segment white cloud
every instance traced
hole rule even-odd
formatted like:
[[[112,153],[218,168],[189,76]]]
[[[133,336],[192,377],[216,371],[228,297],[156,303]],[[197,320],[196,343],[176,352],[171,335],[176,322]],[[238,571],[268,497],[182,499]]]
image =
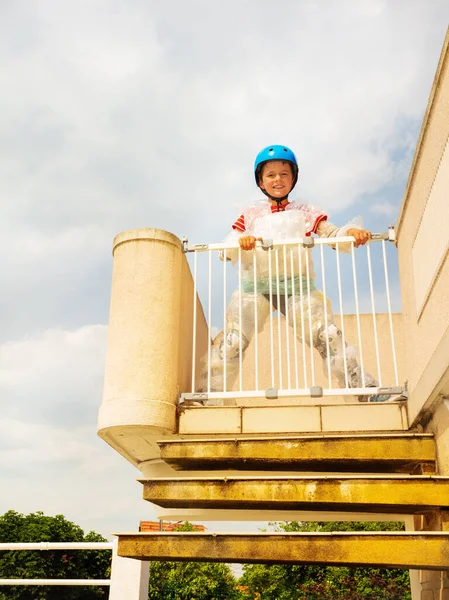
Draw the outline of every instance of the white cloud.
[[[70,422],[71,426],[90,423],[101,400],[106,340],[106,327],[98,325],[85,326],[73,331],[47,330],[37,337],[4,343],[0,347],[0,384],[1,398],[0,403],[3,418],[30,417],[41,422],[49,422],[61,424]]]
[[[387,217],[394,215],[396,215],[398,211],[398,207],[393,204],[389,202],[385,201],[386,202],[378,202],[371,205],[369,210],[373,213],[379,215],[383,215]]]
[[[142,501],[140,484],[135,481],[140,473],[118,456],[115,452],[96,436],[96,416],[101,399],[106,328],[102,326],[86,326],[74,331],[49,330],[38,337],[4,344],[0,348],[0,408],[2,416],[0,423],[0,472],[3,492],[0,499],[0,512],[12,509],[26,513],[41,510],[49,514],[63,513],[87,530],[94,529],[108,536],[113,530],[137,530],[139,519],[156,518],[153,507]]]

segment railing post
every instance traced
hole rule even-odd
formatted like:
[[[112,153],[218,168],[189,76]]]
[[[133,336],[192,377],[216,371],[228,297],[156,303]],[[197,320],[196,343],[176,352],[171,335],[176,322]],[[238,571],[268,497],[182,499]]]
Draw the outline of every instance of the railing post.
[[[149,570],[150,562],[120,557],[117,553],[118,544],[118,540],[114,540],[111,568],[111,579],[109,600],[147,600],[149,587]]]

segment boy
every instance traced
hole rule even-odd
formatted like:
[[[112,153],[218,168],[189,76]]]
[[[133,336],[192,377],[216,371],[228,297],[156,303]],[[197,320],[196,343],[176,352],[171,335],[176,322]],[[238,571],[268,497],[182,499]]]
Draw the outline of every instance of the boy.
[[[241,249],[242,291],[233,293],[227,312],[226,340],[222,331],[214,340],[211,351],[210,392],[223,390],[224,364],[226,360],[226,388],[229,392],[239,367],[239,351],[245,352],[256,329],[261,330],[273,307],[296,317],[299,336],[303,335],[307,344],[312,343],[322,357],[326,372],[328,359],[331,372],[337,379],[341,387],[377,387],[378,383],[369,373],[362,373],[357,361],[355,348],[343,343],[341,330],[334,323],[330,303],[315,287],[313,268],[309,251],[303,251],[304,260],[295,259],[292,276],[288,274],[292,257],[288,259],[287,273],[282,276],[279,294],[279,280],[275,281],[268,265],[267,252],[256,250],[256,242],[265,238],[284,239],[309,236],[313,233],[321,237],[334,237],[353,236],[355,248],[365,244],[371,239],[371,233],[352,224],[339,228],[328,222],[326,214],[310,205],[291,203],[288,198],[298,179],[298,167],[295,155],[289,148],[279,145],[265,147],[257,156],[254,166],[256,184],[269,200],[247,207],[232,226],[232,231],[226,238],[227,242],[238,242]],[[202,375],[199,391],[207,392],[207,369]],[[238,251],[228,250],[226,257],[233,262],[237,261]],[[371,395],[369,401],[376,402],[388,400],[388,396]],[[349,244],[340,244],[340,249],[347,252]],[[221,401],[209,400],[206,404],[221,404]],[[368,401],[367,396],[359,396],[358,401]],[[254,266],[254,251],[259,253]],[[325,301],[327,306],[327,326],[324,305]],[[301,307],[300,290],[301,286],[303,291]],[[277,307],[277,295],[281,303]],[[302,334],[302,322],[306,331]],[[281,258],[281,267],[286,264]],[[297,318],[302,311],[302,319]],[[257,325],[254,319],[257,312]]]

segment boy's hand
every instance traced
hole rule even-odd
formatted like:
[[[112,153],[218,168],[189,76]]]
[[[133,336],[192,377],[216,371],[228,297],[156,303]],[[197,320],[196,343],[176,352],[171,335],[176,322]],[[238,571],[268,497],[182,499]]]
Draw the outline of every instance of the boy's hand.
[[[244,250],[250,250],[254,249],[256,245],[256,241],[262,241],[262,238],[259,237],[257,238],[251,235],[247,235],[249,236],[243,236],[239,238],[239,244],[241,249]]]
[[[355,238],[354,246],[357,248],[367,243],[371,239],[372,235],[370,231],[352,228],[347,231],[347,235]]]

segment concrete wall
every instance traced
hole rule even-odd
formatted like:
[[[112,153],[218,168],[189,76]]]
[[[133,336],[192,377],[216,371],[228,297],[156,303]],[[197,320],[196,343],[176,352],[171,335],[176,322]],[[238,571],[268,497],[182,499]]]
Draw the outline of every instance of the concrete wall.
[[[449,476],[449,352],[449,31],[443,47],[423,123],[397,227],[401,289],[405,331],[406,371],[409,384],[409,416],[411,423],[435,435],[437,455],[437,473]],[[449,581],[447,572],[423,571],[419,572],[419,581],[414,581],[413,596],[422,600],[449,600]],[[415,530],[449,530],[449,516],[447,512],[439,511],[416,517]]]
[[[442,395],[449,395],[449,198],[449,61],[447,36],[443,49],[424,120],[397,227],[400,277],[406,336],[406,369],[410,392],[409,413],[411,421],[420,421]]]

